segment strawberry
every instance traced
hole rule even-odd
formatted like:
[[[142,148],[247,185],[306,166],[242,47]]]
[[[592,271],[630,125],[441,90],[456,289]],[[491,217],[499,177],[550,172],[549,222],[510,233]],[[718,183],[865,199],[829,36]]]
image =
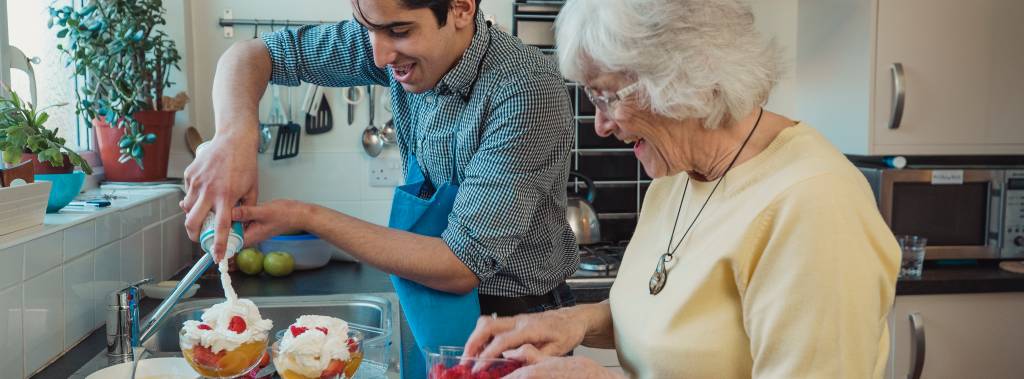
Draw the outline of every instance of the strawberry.
[[[212,330],[212,327],[206,324],[199,324],[197,328],[201,330]]]
[[[239,316],[233,316],[230,321],[228,328],[228,330],[234,331],[236,333],[240,334],[245,331],[247,327],[244,319]]]
[[[342,373],[345,367],[345,362],[338,360],[331,360],[327,368],[321,373],[321,378],[332,378]]]
[[[358,349],[358,345],[357,341],[351,338],[350,337],[347,341],[348,349],[350,353],[355,353]]]
[[[497,379],[497,377],[492,376],[490,372],[486,370],[482,371],[480,371],[473,374],[472,379]]]
[[[257,367],[260,368],[266,367],[270,362],[270,354],[264,354],[261,359]]]
[[[307,328],[294,325],[290,326],[290,331],[294,338],[302,334],[309,329]]]
[[[223,355],[223,351],[221,354],[214,354],[209,348],[199,345],[193,347],[192,353],[194,362],[199,365],[205,367],[217,367],[217,364]]]
[[[328,329],[323,327],[316,327],[315,329],[324,333],[325,335],[328,334]]]
[[[428,379],[440,379],[444,373],[446,369],[443,363],[436,363],[431,369],[428,375]]]
[[[461,364],[448,368],[442,377],[444,379],[472,379],[471,369],[470,365]]]
[[[495,378],[501,378],[510,374],[519,368],[522,367],[522,363],[517,361],[510,361],[506,362],[496,363],[488,367],[486,371],[490,373],[490,377]]]

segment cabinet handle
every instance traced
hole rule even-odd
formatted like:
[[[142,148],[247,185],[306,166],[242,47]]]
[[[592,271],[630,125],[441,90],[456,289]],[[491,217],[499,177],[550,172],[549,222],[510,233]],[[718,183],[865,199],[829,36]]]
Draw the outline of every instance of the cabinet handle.
[[[888,128],[891,129],[898,129],[901,124],[905,100],[905,81],[903,67],[901,63],[897,62],[892,64],[890,71],[892,76],[893,83],[892,108]]]
[[[910,371],[908,374],[908,379],[920,379],[925,361],[925,334],[923,322],[921,315],[917,312],[909,314],[909,319],[911,331],[911,341],[910,345],[911,365]]]

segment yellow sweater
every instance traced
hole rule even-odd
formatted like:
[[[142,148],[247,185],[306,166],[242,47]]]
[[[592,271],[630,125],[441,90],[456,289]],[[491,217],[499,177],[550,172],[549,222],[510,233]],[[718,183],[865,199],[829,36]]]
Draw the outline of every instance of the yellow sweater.
[[[879,214],[870,189],[861,173],[816,131],[802,123],[784,130],[764,151],[730,171],[670,263],[667,284],[659,295],[649,295],[648,281],[666,247],[686,181],[686,173],[654,180],[646,196],[636,230],[609,295],[616,343],[624,370],[635,378],[883,378],[889,350],[887,316],[894,299],[901,250]],[[715,183],[690,181],[673,244],[678,241]]]

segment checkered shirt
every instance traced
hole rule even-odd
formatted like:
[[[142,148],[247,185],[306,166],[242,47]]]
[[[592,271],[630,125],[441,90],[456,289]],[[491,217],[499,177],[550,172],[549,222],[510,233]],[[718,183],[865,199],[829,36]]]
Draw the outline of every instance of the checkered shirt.
[[[352,19],[331,25],[307,26],[263,35],[273,61],[272,83],[293,86],[306,82],[329,87],[380,85],[389,87],[398,142],[406,168],[412,155],[435,187],[452,180],[453,172],[460,187],[447,228],[441,237],[459,259],[480,279],[481,294],[511,297],[546,294],[574,272],[579,260],[576,240],[565,218],[567,174],[574,129],[571,108],[564,82],[554,63],[532,47],[525,46],[516,38],[487,25],[479,14],[471,44],[457,64],[428,92],[417,94],[404,91],[389,69],[375,67],[367,29]]]

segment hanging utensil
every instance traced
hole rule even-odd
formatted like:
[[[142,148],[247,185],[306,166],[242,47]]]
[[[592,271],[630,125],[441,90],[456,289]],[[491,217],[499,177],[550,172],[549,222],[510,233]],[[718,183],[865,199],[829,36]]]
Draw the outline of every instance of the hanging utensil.
[[[354,119],[355,103],[347,101],[347,117],[348,125],[350,126],[354,123]],[[353,90],[351,87],[346,89],[346,99],[351,99],[351,91]]]
[[[310,84],[310,88],[307,92],[307,98],[303,101],[303,106],[305,110],[305,127],[306,133],[312,135],[325,133],[333,129],[333,115],[327,98],[322,87]]]
[[[286,114],[286,123],[278,128],[277,139],[274,146],[273,159],[276,160],[291,158],[297,156],[299,151],[299,145],[302,128],[300,125],[292,121],[292,104],[291,89],[289,86],[288,93],[288,110]]]
[[[367,90],[368,94],[369,108],[369,123],[362,135],[362,142],[364,149],[369,156],[376,157],[380,154],[384,146],[384,140],[381,138],[380,131],[374,124],[375,114],[375,99],[373,86],[368,86]]]
[[[384,104],[384,109],[390,114],[392,114],[392,118],[388,120],[380,131],[381,137],[386,144],[397,144],[397,133],[393,121],[393,112],[390,99],[390,94],[385,94],[380,101]]]

